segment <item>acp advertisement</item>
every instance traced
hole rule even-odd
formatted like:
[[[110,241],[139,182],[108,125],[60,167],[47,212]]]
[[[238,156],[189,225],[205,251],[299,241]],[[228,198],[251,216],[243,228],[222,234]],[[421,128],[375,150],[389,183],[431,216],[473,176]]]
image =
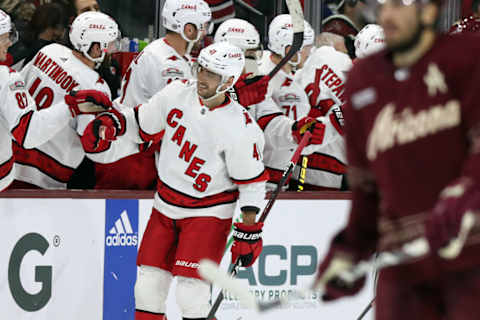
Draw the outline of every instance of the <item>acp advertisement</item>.
[[[0,225],[2,229],[2,240],[0,244],[0,302],[2,319],[45,319],[134,320],[134,286],[136,278],[136,254],[151,211],[153,201],[132,199],[121,200],[61,199],[0,199]],[[263,233],[264,249],[257,261],[251,268],[241,270],[238,275],[239,279],[249,286],[251,292],[258,300],[266,302],[280,296],[288,296],[295,290],[310,286],[314,279],[319,260],[325,255],[331,237],[345,224],[349,203],[344,200],[277,200],[265,224]],[[287,306],[262,314],[243,308],[235,296],[227,292],[217,314],[218,320],[264,319],[268,320],[313,319],[355,319],[374,296],[371,276],[366,287],[358,296],[329,304],[320,303],[318,292],[301,299],[292,299]],[[174,280],[167,301],[167,315],[169,320],[182,320],[181,314],[176,304]],[[226,270],[231,259],[228,248],[221,266]],[[220,289],[212,287],[212,301],[218,294]],[[373,319],[372,311],[363,319]]]

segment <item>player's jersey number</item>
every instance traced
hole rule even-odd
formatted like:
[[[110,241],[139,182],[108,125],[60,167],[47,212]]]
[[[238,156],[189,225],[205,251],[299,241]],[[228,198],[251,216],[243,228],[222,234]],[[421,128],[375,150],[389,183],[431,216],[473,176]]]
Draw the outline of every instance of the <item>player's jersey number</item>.
[[[51,88],[44,86],[46,87],[42,87],[40,86],[41,82],[41,80],[38,76],[34,81],[29,89],[29,94],[33,97],[35,101],[37,106],[37,110],[39,110],[47,108],[51,106],[54,99],[54,92]]]

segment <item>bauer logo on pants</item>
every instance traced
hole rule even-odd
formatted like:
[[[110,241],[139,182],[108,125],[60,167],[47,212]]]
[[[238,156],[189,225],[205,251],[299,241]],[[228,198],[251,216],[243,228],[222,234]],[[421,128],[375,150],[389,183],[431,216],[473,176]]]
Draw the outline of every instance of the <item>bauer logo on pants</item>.
[[[104,290],[104,298],[103,319],[106,320],[129,320],[134,318],[134,300],[133,293],[136,276],[136,262],[138,239],[138,223],[139,217],[138,200],[106,200],[105,235]]]

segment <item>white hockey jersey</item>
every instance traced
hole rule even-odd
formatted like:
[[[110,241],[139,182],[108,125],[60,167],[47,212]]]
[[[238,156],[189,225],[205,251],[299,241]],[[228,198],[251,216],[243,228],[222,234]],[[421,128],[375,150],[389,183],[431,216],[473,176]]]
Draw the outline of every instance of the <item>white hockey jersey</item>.
[[[127,130],[125,135],[112,143],[110,149],[105,152],[112,162],[125,155],[125,150],[136,149],[127,144],[138,144],[151,141],[163,135],[160,153],[157,162],[158,180],[154,203],[155,208],[172,219],[178,219],[195,216],[213,216],[222,219],[231,218],[238,197],[240,207],[250,206],[261,207],[265,196],[265,181],[268,177],[264,169],[263,160],[264,139],[262,131],[244,108],[229,98],[224,104],[209,110],[199,99],[195,83],[174,81],[151,98],[148,102],[133,108],[123,108],[127,121]]]
[[[310,104],[313,107],[327,103],[330,107],[335,104],[342,105],[344,101],[344,94],[346,75],[352,66],[352,62],[348,55],[338,51],[329,46],[322,46],[312,51],[303,68],[295,73],[295,80],[308,95]],[[327,102],[328,98],[332,102]]]
[[[64,96],[73,90],[93,89],[104,92],[110,97],[110,91],[108,86],[95,70],[90,68],[73,55],[72,51],[67,47],[57,44],[51,44],[41,49],[33,59],[24,68],[21,73],[25,81],[29,92],[35,100],[38,110],[48,109],[55,104],[65,104],[65,109],[69,110],[64,102]],[[65,189],[74,171],[81,163],[85,155],[79,138],[89,121],[94,117],[90,115],[81,115],[69,121],[67,125],[59,123],[60,129],[56,135],[43,144],[34,149],[28,150],[19,147],[15,154],[17,165],[16,179],[47,189]]]
[[[190,57],[183,57],[178,54],[174,48],[170,46],[165,38],[161,38],[146,46],[131,63],[124,76],[122,81],[121,94],[118,101],[123,105],[129,107],[134,107],[149,100],[155,94],[162,89],[173,80],[192,79]]]
[[[346,76],[352,65],[351,59],[347,55],[337,51],[333,47],[322,46],[311,53],[303,68],[296,73],[295,80],[307,92],[311,106],[321,106],[321,109],[312,108],[310,115],[317,118],[326,125],[326,131],[324,141],[321,145],[312,145],[305,148],[304,153],[309,155],[308,166],[306,174],[305,185],[312,190],[319,186],[319,189],[337,189],[341,187],[343,176],[346,170],[346,156],[345,143],[339,122],[343,121],[342,114],[340,109],[343,104],[344,87]],[[294,180],[298,177],[300,170],[298,165],[293,172]]]
[[[0,95],[2,102],[0,105],[0,191],[4,190],[15,179],[15,169],[13,152],[12,147],[12,138],[16,141],[18,145],[27,148],[31,148],[40,145],[52,137],[61,127],[61,123],[66,124],[72,118],[68,109],[64,104],[57,104],[48,109],[40,111],[36,111],[35,102],[28,92],[25,83],[20,75],[13,70],[5,66],[0,66]]]
[[[267,95],[271,95],[275,104],[285,117],[280,117],[273,119],[268,127],[266,134],[265,160],[265,164],[270,175],[269,181],[273,183],[280,181],[282,174],[296,149],[297,145],[294,141],[292,136],[291,129],[294,122],[308,115],[310,111],[310,105],[306,93],[295,81],[293,75],[289,75],[281,69],[269,82]],[[271,55],[267,55],[268,58],[262,60],[259,69],[260,73],[267,74],[276,66],[270,59]],[[290,119],[288,123],[283,119],[286,117]],[[283,134],[283,139],[279,136]],[[289,141],[284,139],[288,137]]]

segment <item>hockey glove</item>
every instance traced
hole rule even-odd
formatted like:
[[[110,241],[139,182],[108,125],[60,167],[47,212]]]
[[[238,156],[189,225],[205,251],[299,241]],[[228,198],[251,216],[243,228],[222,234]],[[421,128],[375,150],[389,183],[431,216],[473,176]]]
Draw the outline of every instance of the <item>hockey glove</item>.
[[[314,289],[321,291],[323,289],[322,301],[331,301],[342,297],[354,295],[361,290],[365,283],[366,275],[351,282],[344,280],[339,277],[341,273],[352,269],[359,261],[356,257],[355,251],[344,244],[344,232],[342,231],[333,239],[328,253],[320,265],[314,286]]]
[[[293,124],[292,129],[292,133],[294,140],[298,143],[300,142],[304,133],[308,130],[312,133],[312,135],[309,141],[308,145],[315,144],[321,144],[323,141],[325,133],[325,125],[319,122],[315,119],[307,116],[298,120]]]
[[[65,103],[67,104],[72,115],[73,118],[81,114],[93,114],[95,115],[101,112],[103,112],[112,108],[112,103],[109,97],[105,93],[95,90],[82,90],[78,91],[71,91],[69,95],[65,95]]]
[[[234,242],[231,248],[232,258],[232,263],[235,263],[237,259],[240,259],[241,265],[243,267],[248,267],[252,265],[261,253],[263,246],[263,242],[261,236],[263,226],[263,222],[258,222],[252,225],[247,225],[243,223],[234,223],[234,227],[233,234]]]
[[[107,112],[100,113],[95,119],[88,124],[81,139],[82,145],[85,151],[91,153],[104,151],[109,148],[111,141],[116,140],[116,137],[123,135],[126,129],[126,120],[122,113],[113,108]]]
[[[433,252],[437,252],[440,257],[447,259],[454,259],[459,255],[468,236],[468,233],[475,223],[476,217],[475,212],[480,213],[480,188],[469,177],[461,177],[446,187],[441,193],[439,199],[430,214],[426,221],[425,229],[430,248]]]
[[[245,107],[262,102],[265,98],[267,91],[270,78],[269,76],[257,76],[252,78],[248,78],[252,73],[248,73],[242,75],[238,80],[234,86],[235,91],[237,96],[237,100],[241,105]]]

